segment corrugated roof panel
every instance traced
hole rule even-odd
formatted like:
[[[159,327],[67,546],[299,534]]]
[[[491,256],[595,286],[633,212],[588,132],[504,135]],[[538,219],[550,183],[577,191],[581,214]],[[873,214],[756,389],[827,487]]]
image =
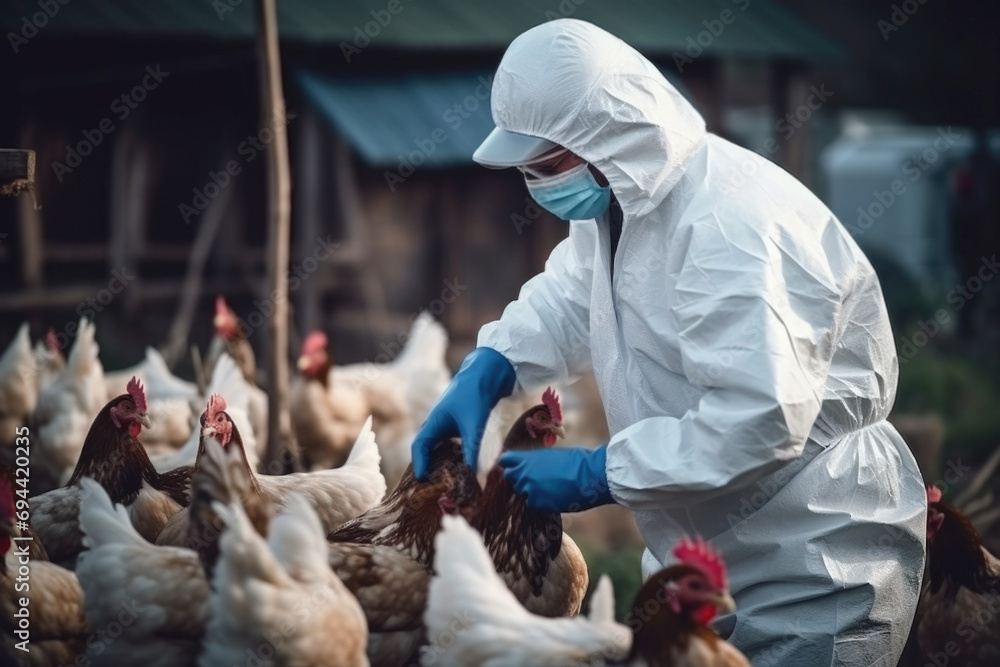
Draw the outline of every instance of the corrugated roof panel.
[[[490,111],[489,100],[492,72],[476,72],[459,75],[416,77],[392,79],[340,80],[299,70],[296,75],[309,100],[348,141],[368,164],[380,167],[398,167],[401,161],[439,167],[470,163],[473,152],[494,127]]]
[[[280,28],[284,38],[316,42],[353,42],[357,29],[368,34],[374,48],[450,49],[469,48],[502,50],[514,37],[534,25],[564,15],[593,21],[649,54],[667,55],[685,49],[693,39],[707,54],[809,60],[843,57],[843,50],[820,31],[769,0],[634,0],[626,3],[609,0],[381,0],[283,0],[277,4]],[[224,39],[252,37],[254,29],[254,0],[74,0],[65,5],[41,28],[46,34],[97,33],[188,34]],[[0,30],[19,32],[24,18],[40,11],[36,0],[9,0],[0,6]],[[727,12],[728,24],[721,23],[722,12]]]

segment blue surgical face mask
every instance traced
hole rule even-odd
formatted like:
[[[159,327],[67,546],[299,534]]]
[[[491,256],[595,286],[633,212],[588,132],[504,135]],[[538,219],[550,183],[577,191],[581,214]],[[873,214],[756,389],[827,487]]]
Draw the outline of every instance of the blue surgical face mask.
[[[564,172],[549,177],[526,180],[527,187],[533,199],[541,206],[559,218],[566,220],[584,220],[598,217],[606,211],[610,203],[611,190],[609,186],[599,186],[590,171],[586,162]]]

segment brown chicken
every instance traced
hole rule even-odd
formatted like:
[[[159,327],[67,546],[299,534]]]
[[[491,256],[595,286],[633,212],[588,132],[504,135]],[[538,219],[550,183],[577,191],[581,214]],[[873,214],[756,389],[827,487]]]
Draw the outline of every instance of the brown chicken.
[[[81,536],[78,521],[81,492],[78,481],[84,476],[93,478],[106,489],[113,502],[125,506],[137,531],[147,540],[153,541],[172,516],[188,504],[187,491],[192,468],[186,467],[160,474],[156,471],[138,438],[143,428],[149,425],[146,398],[142,385],[134,378],[128,384],[126,393],[107,403],[94,420],[84,442],[80,458],[67,485],[31,498],[31,524],[53,561],[70,565],[82,549]]]
[[[928,488],[927,540],[927,565],[913,627],[920,655],[913,658],[913,664],[946,664],[952,667],[990,667],[1000,664],[1000,560],[987,550],[978,532],[961,510],[941,500],[941,491],[933,486]]]
[[[422,617],[426,604],[426,593],[434,556],[434,537],[439,529],[442,512],[457,512],[469,516],[475,511],[480,489],[473,470],[463,462],[461,444],[453,439],[439,442],[432,453],[427,482],[416,482],[411,465],[406,469],[398,486],[383,502],[329,535],[329,564],[360,603],[367,619],[370,633],[368,656],[374,667],[403,664],[422,642],[424,637]]]
[[[561,515],[530,510],[525,502],[504,479],[502,469],[495,465],[489,473],[477,513],[471,523],[481,534],[499,573],[520,602],[532,613],[549,617],[570,616],[579,613],[583,598],[589,585],[589,575],[583,556],[573,540],[563,532]],[[553,446],[559,436],[564,435],[561,404],[558,395],[549,387],[543,395],[543,403],[527,410],[514,422],[503,443],[504,451],[530,450]]]
[[[235,427],[223,445],[207,433],[200,441],[191,482],[191,506],[180,511],[170,519],[155,541],[160,545],[185,546],[197,552],[209,577],[218,555],[218,539],[225,526],[215,511],[213,503],[217,501],[225,505],[239,501],[255,526],[264,536],[272,508],[263,498],[260,486],[250,467],[240,432]],[[225,411],[225,400],[216,394],[210,397],[206,409],[200,417],[201,429],[205,434],[208,419],[218,420]]]

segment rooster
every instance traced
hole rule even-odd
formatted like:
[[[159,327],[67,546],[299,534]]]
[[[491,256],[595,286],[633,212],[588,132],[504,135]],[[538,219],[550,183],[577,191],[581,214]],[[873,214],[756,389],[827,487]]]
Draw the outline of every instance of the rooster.
[[[73,665],[91,631],[84,613],[82,590],[75,574],[48,561],[45,552],[30,530],[24,531],[17,527],[15,520],[15,501],[11,475],[5,470],[0,475],[0,627],[5,639],[0,654],[6,658],[5,665]],[[19,628],[18,618],[13,615],[22,609],[21,598],[28,600],[30,645],[26,653],[13,646],[24,638],[14,636],[14,630]],[[25,564],[30,574],[24,577],[18,572]]]
[[[590,617],[550,619],[531,614],[518,601],[497,574],[480,535],[459,517],[445,517],[436,542],[436,573],[430,586],[428,607],[425,618],[431,643],[421,651],[423,665],[464,666],[508,665],[557,667],[602,664],[624,664],[640,667],[750,667],[748,660],[706,626],[719,610],[730,612],[736,607],[729,593],[725,566],[719,555],[700,539],[682,541],[673,551],[678,563],[652,576],[637,593],[627,620],[629,628],[613,621],[613,594],[609,580],[603,577],[593,592]]]
[[[532,613],[550,617],[574,615],[578,613],[589,582],[589,576],[583,556],[573,540],[563,532],[561,515],[544,513],[529,509],[524,501],[506,481],[500,466],[494,466],[489,473],[473,525],[481,533],[499,572],[520,602]],[[550,387],[543,394],[542,403],[527,410],[514,422],[503,443],[504,451],[527,450],[553,446],[564,433],[561,403],[555,391]]]
[[[65,483],[79,457],[90,423],[106,401],[103,380],[103,368],[98,358],[99,348],[95,339],[96,330],[94,324],[81,317],[77,335],[66,366],[56,379],[41,391],[34,415],[37,428],[34,450],[43,455],[33,458],[34,472],[46,474],[60,485]]]
[[[1000,665],[1000,560],[988,551],[978,532],[963,512],[952,505],[942,501],[940,489],[931,485],[928,489],[927,540],[927,566],[913,626],[920,652],[919,664],[943,660],[950,666],[969,667]]]
[[[191,472],[188,467],[161,474],[155,470],[138,438],[143,428],[149,424],[146,399],[142,386],[134,377],[128,384],[126,393],[107,403],[94,420],[86,436],[80,458],[67,485],[31,498],[31,523],[53,561],[60,563],[76,557],[82,548],[78,519],[81,492],[79,481],[85,476],[93,477],[104,486],[115,502],[126,506],[137,530],[147,540],[153,541],[171,516],[187,505],[187,488]]]
[[[374,506],[382,499],[386,489],[385,481],[379,470],[379,455],[370,421],[365,424],[345,465],[338,469],[275,476],[255,474],[247,467],[253,481],[260,489],[261,495],[270,503],[280,507],[292,493],[301,494],[311,501],[319,515],[325,531],[329,532]],[[239,428],[226,411],[227,403],[221,396],[212,395],[204,417],[204,425],[201,430],[203,440],[210,437],[225,448],[236,446],[245,458],[245,450]]]
[[[215,305],[215,315],[213,321],[215,334],[210,345],[206,362],[206,370],[209,375],[214,374],[215,366],[224,354],[232,358],[242,373],[249,388],[248,400],[249,404],[248,414],[257,445],[258,457],[263,457],[266,453],[268,429],[268,398],[266,393],[257,386],[255,354],[242,325],[236,314],[227,304],[222,296],[218,296]]]
[[[81,491],[80,524],[87,550],[80,554],[77,564],[77,573],[83,589],[87,619],[92,627],[106,629],[113,624],[121,626],[121,634],[112,640],[88,642],[88,664],[101,666],[142,665],[146,667],[184,667],[193,664],[200,648],[209,614],[209,584],[197,553],[189,549],[153,546],[136,531],[129,517],[130,511],[110,498],[100,484],[86,476],[78,481]]]
[[[374,427],[382,453],[383,469],[391,489],[396,485],[410,461],[410,447],[414,435],[452,378],[444,359],[448,343],[447,332],[426,311],[415,318],[403,349],[393,361],[386,363],[362,363],[333,367],[326,334],[318,331],[310,333],[303,342],[298,367],[302,373],[292,388],[292,417],[297,436],[309,460],[321,466],[337,465],[348,443],[343,432],[352,433],[359,415],[373,415]]]
[[[31,346],[27,323],[22,323],[14,339],[0,357],[0,442],[13,442],[15,431],[35,409],[38,397],[38,378]]]
[[[214,508],[228,526],[220,540],[220,554],[213,578],[213,592],[210,603],[211,615],[198,665],[202,667],[228,667],[246,662],[248,658],[277,667],[366,667],[367,626],[359,604],[327,565],[327,548],[322,525],[309,500],[296,493],[285,498],[285,509],[271,523],[266,542],[254,528],[238,502],[227,507],[217,502]]]

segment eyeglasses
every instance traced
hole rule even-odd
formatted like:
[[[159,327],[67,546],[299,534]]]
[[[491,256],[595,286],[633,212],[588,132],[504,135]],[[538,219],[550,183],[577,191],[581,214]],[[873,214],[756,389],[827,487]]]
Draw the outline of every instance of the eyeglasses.
[[[550,177],[558,174],[565,170],[561,168],[569,156],[573,155],[567,148],[559,147],[553,152],[543,156],[531,164],[518,166],[517,168],[528,180],[540,179]]]

